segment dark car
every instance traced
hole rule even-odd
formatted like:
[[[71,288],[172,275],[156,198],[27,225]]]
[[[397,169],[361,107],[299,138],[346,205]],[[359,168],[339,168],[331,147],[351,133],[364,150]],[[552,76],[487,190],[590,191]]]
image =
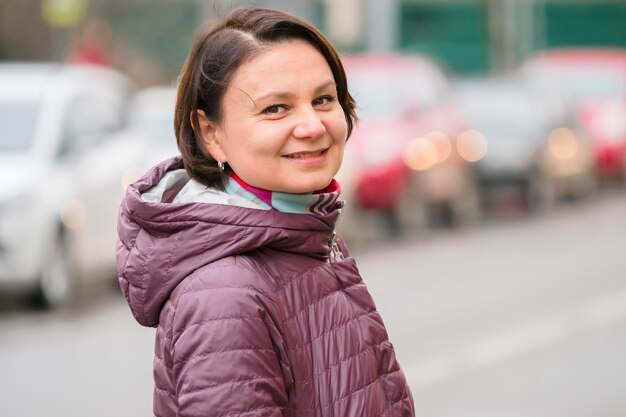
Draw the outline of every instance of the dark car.
[[[461,135],[460,139],[485,144],[485,154],[474,166],[485,196],[496,189],[513,188],[520,192],[529,209],[547,208],[565,196],[583,196],[594,189],[592,147],[584,130],[576,123],[576,119],[561,96],[546,93],[529,85],[518,79],[503,79],[484,78],[460,81],[456,87],[455,101],[468,122],[469,129]]]

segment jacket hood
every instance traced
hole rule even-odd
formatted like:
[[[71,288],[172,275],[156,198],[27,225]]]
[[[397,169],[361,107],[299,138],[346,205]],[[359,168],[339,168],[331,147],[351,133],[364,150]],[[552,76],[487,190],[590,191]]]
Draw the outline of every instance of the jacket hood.
[[[121,205],[118,226],[117,260],[120,286],[136,320],[144,326],[154,326],[158,324],[161,307],[178,284],[196,270],[219,259],[265,247],[281,251],[299,253],[323,260],[327,259],[340,204],[327,215],[285,213],[274,210],[265,210],[220,204],[198,203],[170,203],[176,193],[176,188],[164,194],[164,201],[157,203],[144,200],[142,194],[158,184],[167,172],[183,168],[182,158],[176,157],[167,160],[153,168],[142,177],[128,187]]]

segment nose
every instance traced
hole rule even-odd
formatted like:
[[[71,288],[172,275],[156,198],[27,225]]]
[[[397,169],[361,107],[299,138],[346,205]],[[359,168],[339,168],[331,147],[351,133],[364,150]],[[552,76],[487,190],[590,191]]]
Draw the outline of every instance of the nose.
[[[327,130],[319,115],[313,108],[305,108],[300,110],[297,115],[296,125],[293,130],[293,135],[298,138],[305,139],[314,139],[319,137]]]

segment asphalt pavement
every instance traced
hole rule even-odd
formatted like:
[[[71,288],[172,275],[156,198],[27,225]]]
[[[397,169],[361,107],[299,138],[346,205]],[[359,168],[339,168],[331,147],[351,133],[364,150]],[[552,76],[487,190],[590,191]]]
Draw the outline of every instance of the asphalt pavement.
[[[355,251],[359,267],[388,328],[391,339],[412,388],[419,416],[444,417],[504,416],[571,417],[614,417],[626,415],[626,285],[626,194],[617,191],[605,193],[592,201],[563,205],[553,212],[530,218],[520,215],[489,221],[479,227],[460,230],[440,230],[420,238],[391,243],[383,242]],[[94,292],[78,309],[53,313],[36,312],[21,308],[0,310],[0,416],[102,416],[131,417],[151,415],[153,330],[136,325],[117,290],[106,289]]]

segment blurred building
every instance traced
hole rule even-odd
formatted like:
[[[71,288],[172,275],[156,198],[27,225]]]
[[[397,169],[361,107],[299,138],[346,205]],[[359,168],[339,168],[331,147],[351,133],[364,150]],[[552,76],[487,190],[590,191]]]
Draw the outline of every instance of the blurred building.
[[[398,48],[427,53],[439,57],[453,69],[460,72],[477,72],[511,68],[522,59],[535,51],[547,48],[569,46],[603,46],[626,47],[626,2],[619,0],[401,0],[399,20],[400,33]]]
[[[524,57],[540,49],[561,46],[585,46],[594,45],[626,47],[626,1],[619,0],[298,0],[3,0],[0,4],[0,59],[43,60],[63,60],[70,56],[77,37],[87,22],[95,20],[109,24],[111,35],[106,45],[112,64],[130,74],[141,86],[172,81],[182,65],[197,26],[204,20],[224,13],[234,6],[248,4],[282,9],[303,17],[322,29],[342,51],[384,51],[399,50],[425,53],[436,57],[455,72],[472,73],[511,68]]]

